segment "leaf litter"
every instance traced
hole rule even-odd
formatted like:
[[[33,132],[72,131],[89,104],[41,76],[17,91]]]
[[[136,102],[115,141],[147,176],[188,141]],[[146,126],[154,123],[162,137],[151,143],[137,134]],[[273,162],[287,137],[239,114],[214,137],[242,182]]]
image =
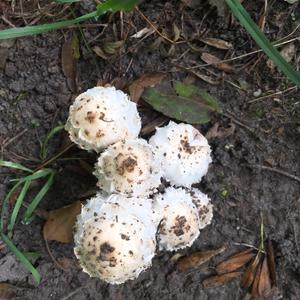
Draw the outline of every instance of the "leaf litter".
[[[48,219],[45,224],[43,228],[43,235],[45,240],[49,241],[53,240],[64,243],[71,243],[73,240],[73,227],[75,223],[77,215],[81,212],[81,201],[76,201],[70,205],[57,209],[50,211]]]
[[[154,109],[171,118],[191,124],[204,124],[209,122],[213,113],[217,113],[221,111],[218,101],[204,90],[200,89],[194,85],[187,84],[177,81],[173,83],[166,80],[164,80],[154,87],[150,87],[146,88],[142,96],[143,100],[150,104]]]

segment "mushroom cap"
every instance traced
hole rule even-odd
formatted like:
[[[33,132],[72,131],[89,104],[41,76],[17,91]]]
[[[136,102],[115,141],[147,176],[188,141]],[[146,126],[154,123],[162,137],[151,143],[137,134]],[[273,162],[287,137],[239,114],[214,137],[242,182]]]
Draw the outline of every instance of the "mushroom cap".
[[[198,211],[199,223],[199,229],[202,229],[211,223],[213,216],[213,206],[211,202],[211,199],[205,194],[200,191],[200,190],[193,188],[190,193],[192,198],[192,200]]]
[[[161,212],[161,221],[158,228],[157,239],[160,250],[168,250],[172,251],[191,246],[199,235],[199,221],[197,208],[195,206],[192,201],[191,195],[183,188],[168,187],[164,194],[157,194],[154,198],[156,202],[156,209]]]
[[[110,193],[114,192],[134,196],[147,196],[155,191],[155,189],[161,184],[160,179],[162,175],[160,162],[155,158],[151,147],[144,139],[136,139],[134,140],[122,141],[112,145],[104,152],[100,156],[95,166],[95,170],[94,174],[98,179],[97,185],[106,192]]]
[[[157,128],[155,135],[152,136],[149,141],[153,148],[157,159],[160,160],[165,174],[165,178],[173,185],[178,186],[190,187],[194,183],[199,182],[203,176],[207,173],[209,164],[212,160],[210,155],[211,150],[207,140],[197,129],[190,125],[182,123],[178,124],[170,121],[168,125],[161,128]]]
[[[84,271],[93,277],[98,277],[107,282],[114,284],[120,284],[128,280],[136,278],[141,272],[151,265],[151,261],[155,253],[156,246],[154,225],[147,228],[143,222],[138,216],[138,210],[127,209],[116,202],[121,195],[112,195],[106,198],[99,194],[97,196],[89,200],[83,208],[81,213],[77,219],[74,236],[75,246],[74,251]],[[141,214],[140,216],[151,217]]]
[[[79,95],[69,109],[69,116],[65,128],[69,133],[70,139],[81,148],[87,150],[93,150],[98,152],[110,145],[124,139],[133,139],[137,137],[141,128],[141,121],[138,113],[136,104],[130,101],[128,95],[114,87],[94,87]]]

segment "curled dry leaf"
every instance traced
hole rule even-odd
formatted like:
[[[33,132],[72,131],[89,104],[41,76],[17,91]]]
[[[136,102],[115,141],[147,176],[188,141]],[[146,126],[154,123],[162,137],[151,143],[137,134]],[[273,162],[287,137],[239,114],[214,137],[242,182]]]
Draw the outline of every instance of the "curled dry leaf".
[[[259,278],[258,289],[258,295],[264,298],[270,293],[271,289],[271,285],[270,276],[267,259],[267,258],[266,254],[265,256],[262,263],[261,270]]]
[[[81,205],[80,201],[76,201],[70,205],[57,209],[53,210],[49,212],[49,217],[45,224],[43,228],[43,235],[45,240],[53,240],[58,241],[64,243],[69,243],[73,241],[73,227],[75,223],[76,217],[81,211]]]
[[[257,268],[253,283],[252,284],[251,290],[251,294],[254,299],[259,299],[259,293],[258,289],[260,276],[261,272],[261,266],[262,268],[261,263]]]
[[[228,273],[220,275],[210,277],[204,280],[202,283],[204,287],[205,288],[209,288],[221,286],[238,277],[243,273],[241,272],[230,272],[232,273]]]
[[[234,72],[234,68],[233,66],[228,64],[224,62],[222,62],[222,60],[215,56],[209,53],[205,52],[206,53],[202,53],[201,58],[205,63],[212,65],[217,68],[227,73],[231,73]]]
[[[273,241],[269,240],[267,242],[267,254],[268,264],[272,286],[277,286],[277,282],[275,266],[274,250],[273,247],[272,242]]]
[[[15,293],[14,288],[15,290],[15,286],[12,285],[7,283],[0,283],[0,300],[14,300],[15,298]]]
[[[67,80],[67,83],[69,88],[72,92],[76,92],[77,90],[77,60],[78,60],[80,56],[79,49],[79,43],[78,39],[76,35],[74,35],[69,39],[67,39],[64,43],[62,47],[62,51],[61,55],[62,65],[63,72]]]
[[[143,75],[138,79],[132,82],[130,86],[129,87],[129,91],[132,102],[133,101],[137,103],[138,102],[146,87],[153,87],[157,84],[161,82],[161,80],[165,78],[167,76],[163,73],[155,72],[151,72],[153,73],[148,73]]]
[[[246,250],[241,252],[233,256],[217,265],[216,270],[218,274],[228,273],[236,270],[242,267],[248,263],[256,254],[252,249],[248,249]]]
[[[248,266],[243,275],[240,284],[241,288],[247,289],[250,288],[250,287],[254,281],[255,275],[261,259],[261,253],[259,252],[249,266]]]
[[[223,252],[226,248],[223,246],[218,249],[205,251],[196,252],[188,256],[183,257],[179,258],[176,264],[179,271],[184,271],[191,268],[195,268],[200,266],[211,259],[215,256]]]
[[[210,46],[214,47],[218,49],[227,50],[233,48],[233,45],[231,43],[221,39],[213,38],[204,38],[200,39],[202,42]]]

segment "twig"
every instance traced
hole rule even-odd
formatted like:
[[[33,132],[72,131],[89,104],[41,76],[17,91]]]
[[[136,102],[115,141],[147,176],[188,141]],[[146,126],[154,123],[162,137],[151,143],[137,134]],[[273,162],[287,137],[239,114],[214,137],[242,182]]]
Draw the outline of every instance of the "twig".
[[[287,177],[296,181],[300,183],[300,177],[297,176],[281,170],[274,168],[260,165],[250,164],[246,166],[259,169],[264,170],[270,171]]]
[[[140,11],[138,7],[135,7],[136,10],[145,21],[154,29],[156,33],[162,37],[164,39],[172,44],[173,44],[177,43],[166,36],[162,34],[152,22]]]
[[[282,91],[280,91],[267,95],[262,96],[254,99],[249,100],[248,103],[254,103],[270,97],[272,97],[276,95],[281,95],[289,91],[291,91],[298,88],[296,87],[298,86],[292,86],[294,87],[290,87]]]

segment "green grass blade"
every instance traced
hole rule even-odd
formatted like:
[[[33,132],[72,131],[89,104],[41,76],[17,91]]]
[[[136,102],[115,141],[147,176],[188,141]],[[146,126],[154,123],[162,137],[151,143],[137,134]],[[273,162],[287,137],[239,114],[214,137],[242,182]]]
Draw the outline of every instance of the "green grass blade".
[[[10,222],[8,225],[8,236],[11,237],[14,226],[16,222],[17,217],[22,204],[31,183],[31,181],[30,180],[26,180],[24,184],[22,189],[16,201],[13,211],[11,215]]]
[[[42,144],[40,156],[41,156],[41,159],[45,160],[48,154],[48,146],[47,148],[50,139],[54,137],[53,136],[60,132],[60,131],[64,129],[64,125],[60,125],[52,129],[48,134],[45,139],[44,143]]]
[[[17,248],[13,243],[5,234],[1,233],[1,237],[3,241],[11,251],[17,258],[26,268],[33,276],[36,282],[39,284],[41,280],[41,277],[39,273],[33,266],[29,260],[24,256],[22,252],[17,249]]]
[[[2,205],[0,220],[0,231],[3,232],[4,230],[4,216],[5,210],[9,200],[10,199],[12,195],[16,190],[22,183],[20,181],[16,183],[8,193],[5,198]]]
[[[24,182],[29,180],[34,181],[32,180],[37,180],[37,179],[45,177],[54,172],[54,170],[49,168],[44,168],[46,169],[42,169],[35,172],[34,174],[30,175],[20,178],[16,179],[12,179],[11,182],[20,181],[20,182]]]
[[[140,0],[108,0],[103,3],[97,5],[97,10],[99,14],[103,14],[107,12],[108,11],[116,12],[119,11],[130,11],[136,6],[139,1]]]
[[[53,173],[55,172],[51,173],[47,181],[38,193],[34,198],[31,203],[26,210],[24,215],[23,222],[27,225],[30,221],[32,214],[43,198],[48,191],[52,184],[54,179],[55,173]]]
[[[33,170],[30,169],[18,163],[15,163],[13,162],[0,160],[0,166],[5,167],[17,169],[32,173],[33,173]]]
[[[61,28],[79,23],[98,16],[98,11],[94,11],[92,12],[84,15],[74,19],[56,22],[49,24],[38,25],[32,26],[27,26],[19,28],[12,28],[0,31],[0,40],[3,39],[7,39],[38,34],[44,33],[52,30],[56,30]]]
[[[286,61],[266,37],[264,34],[251,18],[247,12],[244,8],[240,3],[239,0],[226,0],[227,5],[228,5],[234,14],[252,37],[256,42],[269,57],[280,70],[292,81],[300,88],[300,74],[296,72],[290,64],[286,62]]]

